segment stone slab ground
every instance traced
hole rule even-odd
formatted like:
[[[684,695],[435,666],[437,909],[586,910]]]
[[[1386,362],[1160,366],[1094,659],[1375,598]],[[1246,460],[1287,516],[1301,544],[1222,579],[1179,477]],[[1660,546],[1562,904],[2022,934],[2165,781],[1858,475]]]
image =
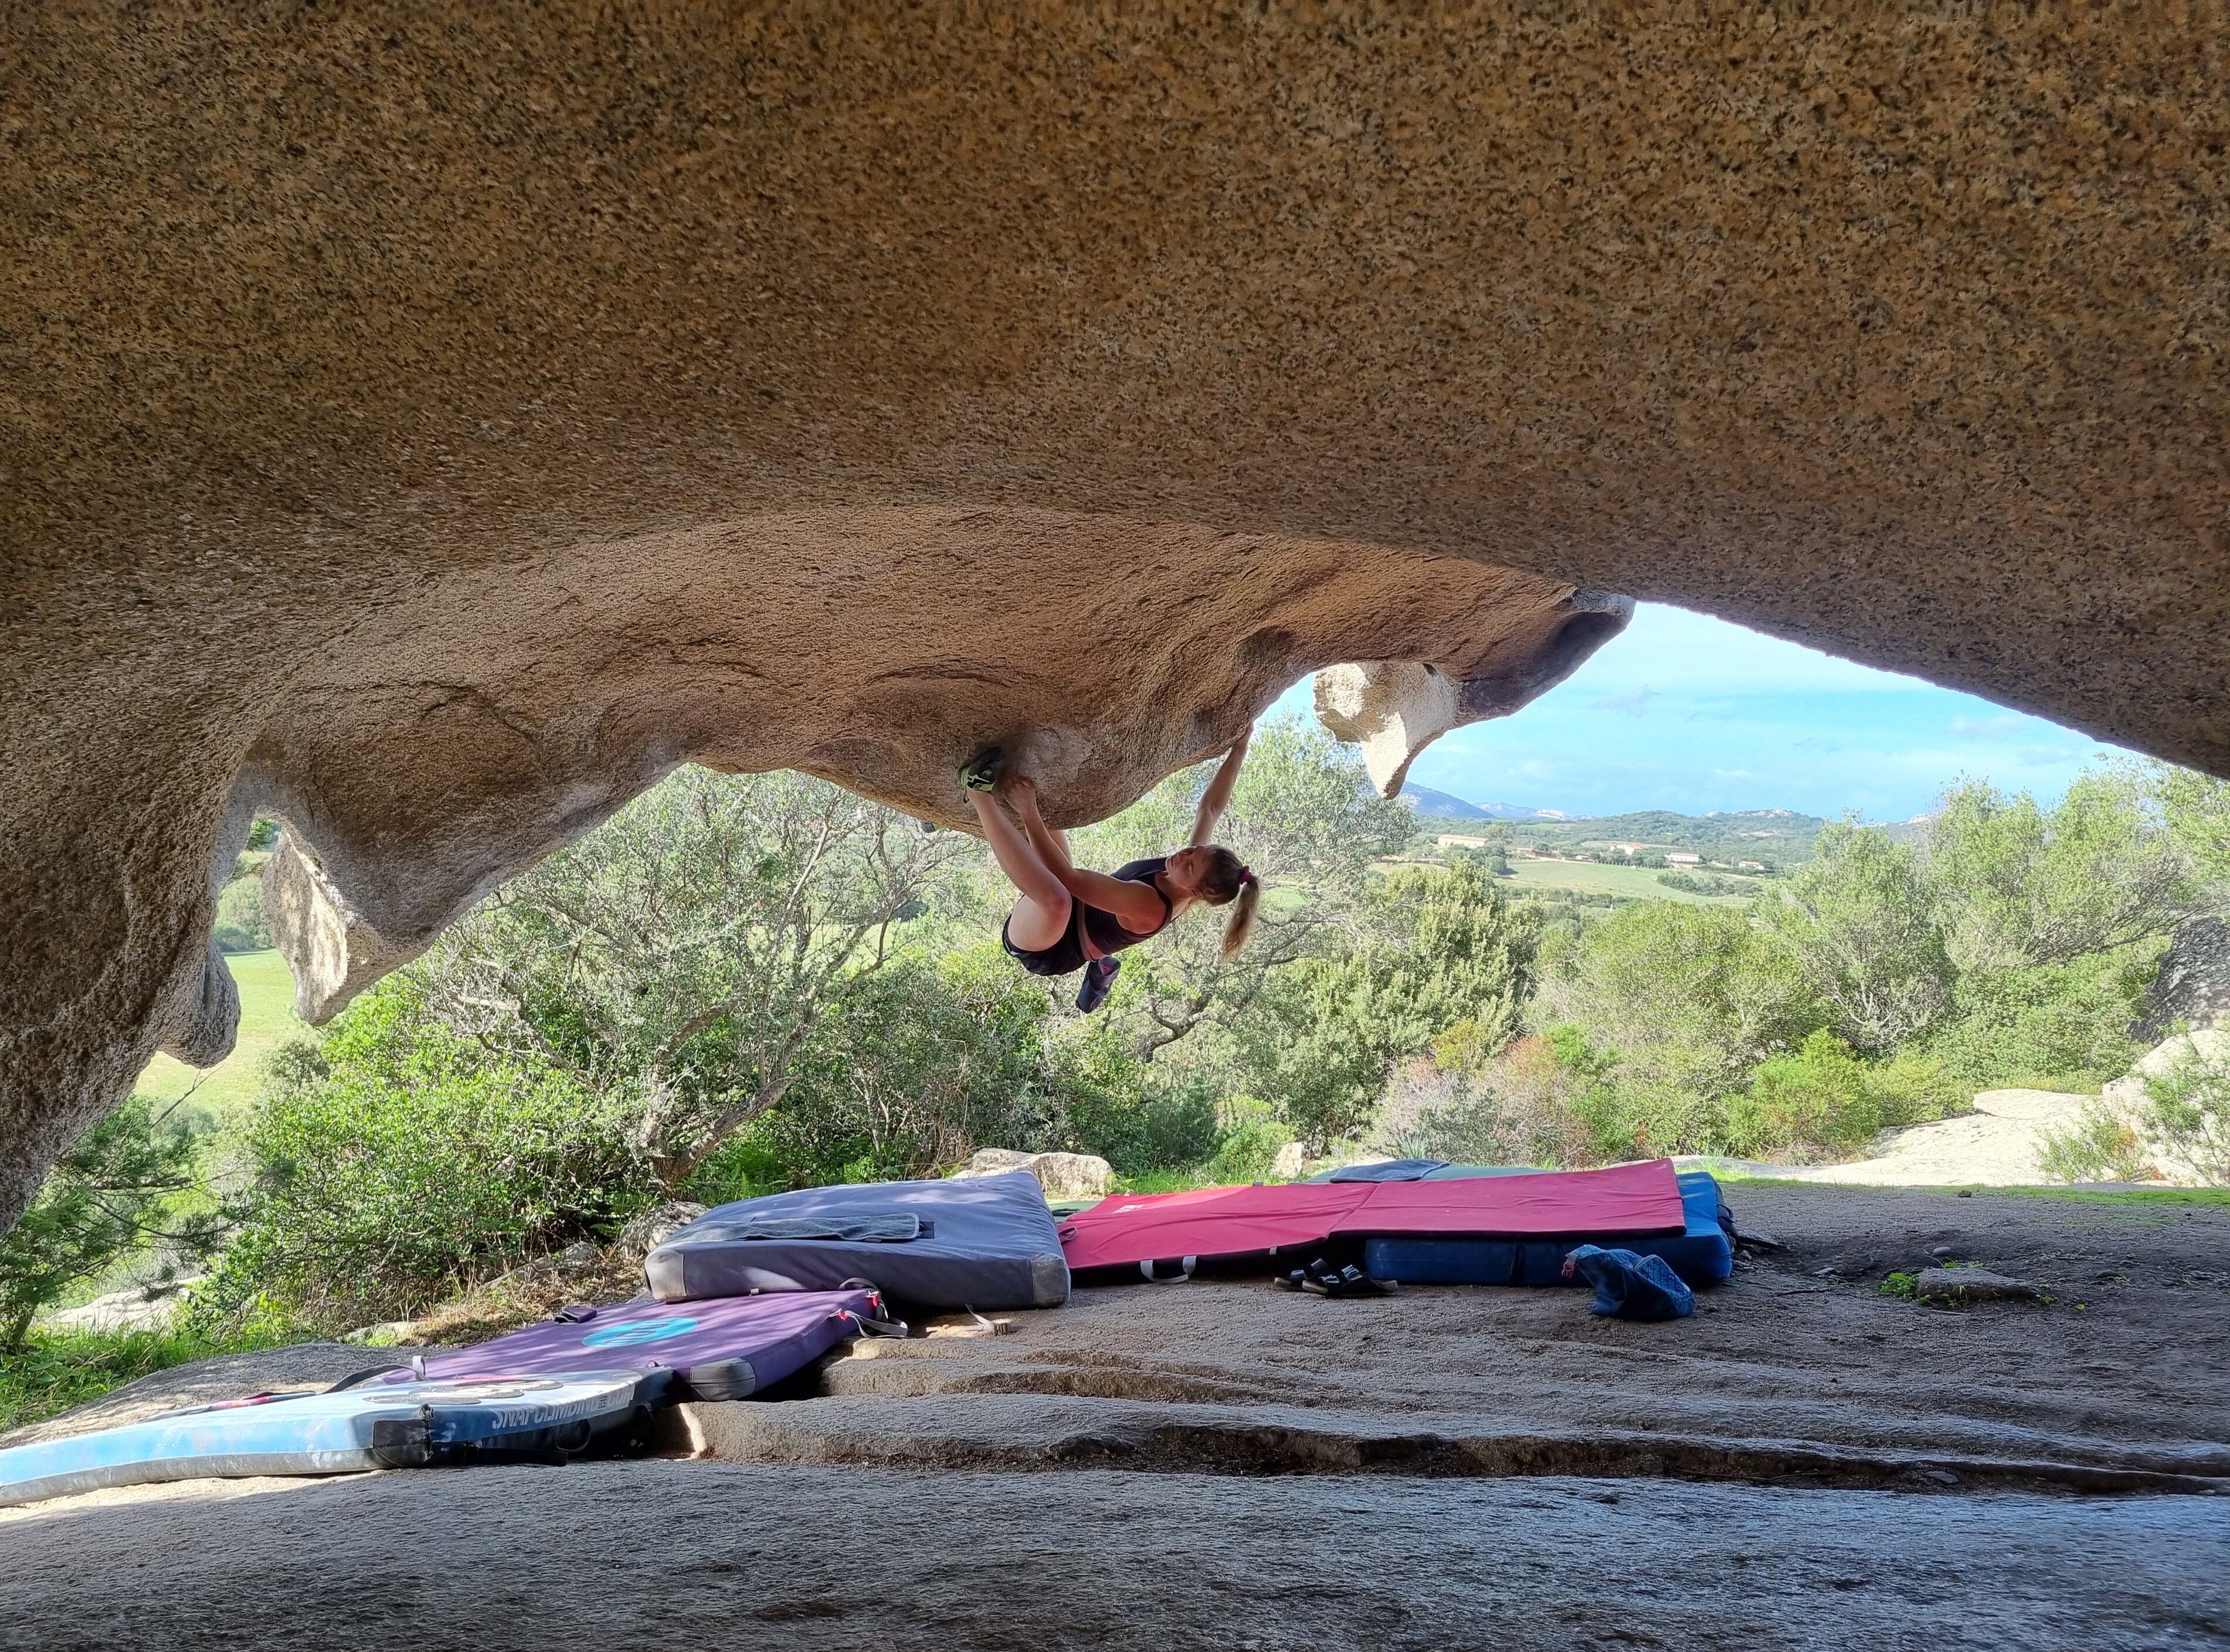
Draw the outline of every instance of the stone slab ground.
[[[787,1403],[703,1406],[675,1419],[668,1457],[535,1469],[212,1483],[110,1493],[0,1514],[0,1647],[734,1645],[1080,1647],[2160,1647],[2230,1644],[2230,1209],[1793,1186],[1737,1189],[1737,1216],[1782,1239],[1685,1321],[1653,1327],[1592,1320],[1580,1292],[1408,1289],[1390,1299],[1325,1302],[1236,1280],[1097,1290],[996,1338],[938,1334],[837,1359]],[[2048,1287],[2053,1302],[1945,1311],[1879,1295],[1878,1280],[1950,1251]],[[81,1428],[208,1379],[170,1372],[54,1425]],[[285,1369],[299,1379],[358,1350],[298,1351]]]

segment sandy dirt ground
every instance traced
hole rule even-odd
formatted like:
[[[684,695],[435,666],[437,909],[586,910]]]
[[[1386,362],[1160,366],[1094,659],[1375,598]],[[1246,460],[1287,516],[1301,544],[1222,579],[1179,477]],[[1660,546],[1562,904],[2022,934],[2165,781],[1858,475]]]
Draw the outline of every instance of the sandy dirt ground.
[[[106,1493],[0,1514],[0,1646],[632,1646],[711,1635],[756,1647],[856,1646],[862,1637],[934,1646],[1685,1646],[2174,1647],[2230,1644],[2230,1209],[1792,1186],[1736,1189],[1737,1218],[1781,1238],[1684,1321],[1652,1327],[1592,1319],[1582,1292],[1408,1289],[1392,1298],[1331,1302],[1230,1280],[1083,1291],[1066,1310],[1015,1316],[1012,1335],[871,1343],[794,1385],[787,1402],[694,1407],[674,1420],[667,1457],[567,1466],[201,1484]],[[1950,1256],[2048,1284],[2053,1302],[1943,1311],[1880,1295],[1881,1276]],[[84,1427],[202,1379],[170,1372],[61,1424]],[[291,1353],[294,1380],[362,1353],[332,1348]]]

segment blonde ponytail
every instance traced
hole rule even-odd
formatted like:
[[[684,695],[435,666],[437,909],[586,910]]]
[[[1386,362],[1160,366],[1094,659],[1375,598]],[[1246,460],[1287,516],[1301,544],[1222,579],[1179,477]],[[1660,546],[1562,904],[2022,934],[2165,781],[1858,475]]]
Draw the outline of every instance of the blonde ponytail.
[[[1221,955],[1228,960],[1246,946],[1254,929],[1261,896],[1261,884],[1250,870],[1242,871],[1239,889],[1233,903],[1234,909],[1226,924],[1221,942]]]

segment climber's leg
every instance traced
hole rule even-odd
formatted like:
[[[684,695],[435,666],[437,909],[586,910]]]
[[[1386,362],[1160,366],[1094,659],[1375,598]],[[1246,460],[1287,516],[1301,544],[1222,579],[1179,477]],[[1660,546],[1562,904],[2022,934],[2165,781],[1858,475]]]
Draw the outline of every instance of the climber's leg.
[[[986,792],[970,790],[970,794],[984,835],[1000,866],[1021,895],[1007,922],[1006,935],[1015,948],[1034,952],[1054,947],[1065,935],[1070,922],[1072,898],[998,801]]]

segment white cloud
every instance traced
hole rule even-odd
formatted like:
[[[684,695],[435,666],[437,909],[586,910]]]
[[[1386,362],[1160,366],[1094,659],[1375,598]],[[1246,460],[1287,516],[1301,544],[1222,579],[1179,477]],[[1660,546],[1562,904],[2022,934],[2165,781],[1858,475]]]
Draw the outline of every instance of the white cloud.
[[[2009,713],[1992,717],[1971,717],[1963,713],[1952,716],[1948,730],[1954,736],[1985,740],[2000,740],[2023,731],[2029,720],[2018,714]]]
[[[1601,697],[1589,703],[1589,709],[1601,711],[1624,712],[1635,717],[1642,716],[1648,701],[1653,697],[1655,691],[1646,686],[1641,688]]]

